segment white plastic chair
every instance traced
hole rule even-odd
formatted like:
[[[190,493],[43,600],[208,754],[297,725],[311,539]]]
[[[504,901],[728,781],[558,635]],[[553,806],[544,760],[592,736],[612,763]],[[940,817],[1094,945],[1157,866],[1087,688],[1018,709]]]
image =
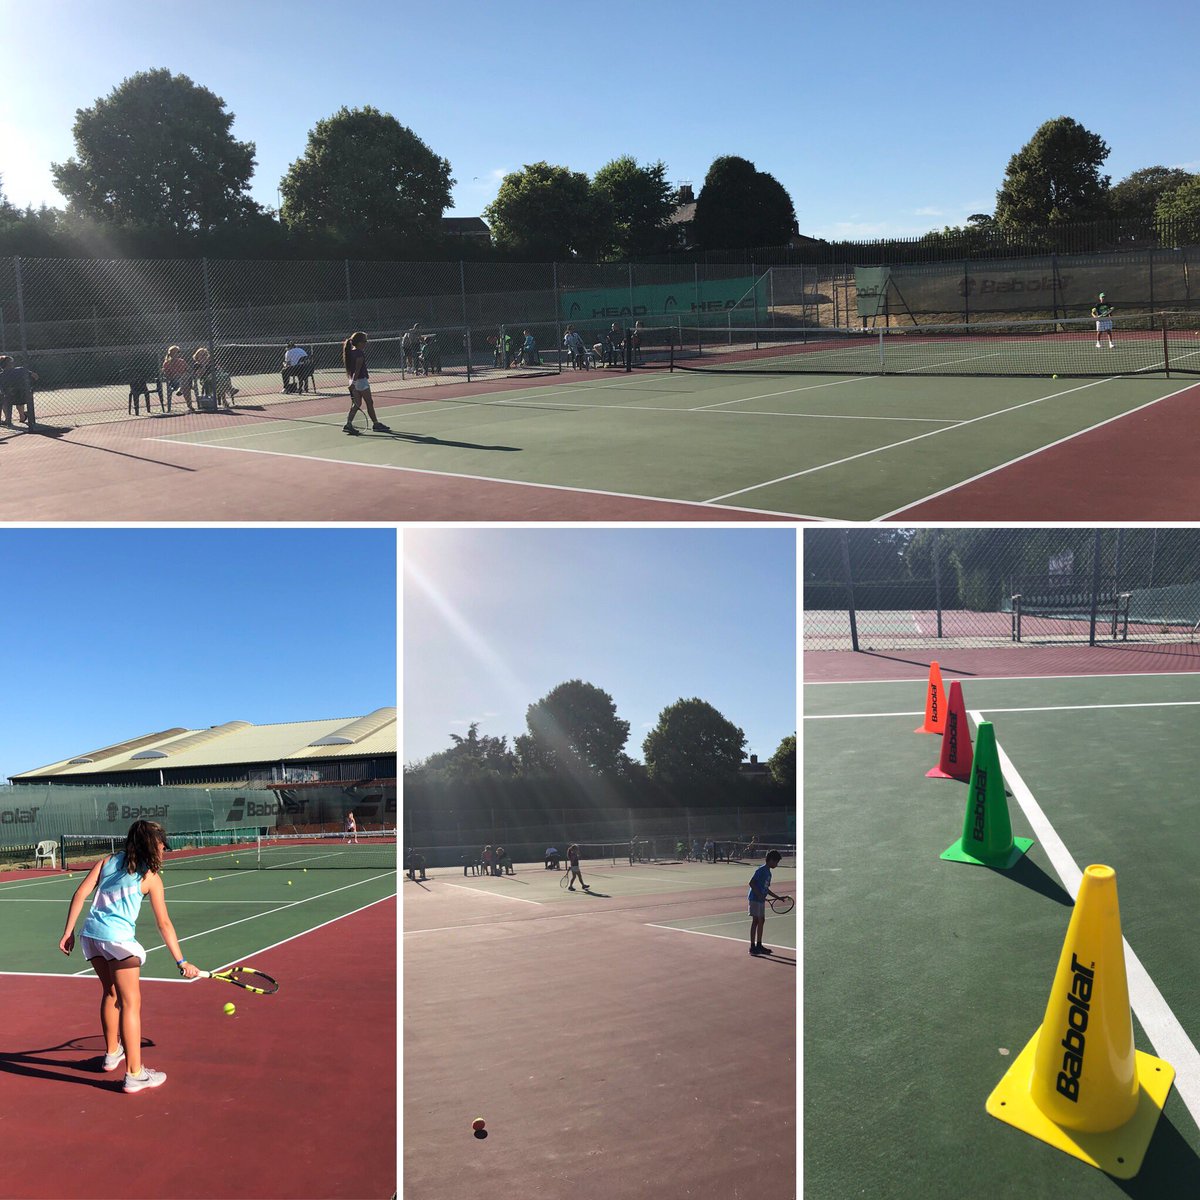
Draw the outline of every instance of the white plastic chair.
[[[57,869],[57,856],[59,847],[57,841],[47,839],[38,842],[35,849],[35,868],[48,861],[52,869]]]

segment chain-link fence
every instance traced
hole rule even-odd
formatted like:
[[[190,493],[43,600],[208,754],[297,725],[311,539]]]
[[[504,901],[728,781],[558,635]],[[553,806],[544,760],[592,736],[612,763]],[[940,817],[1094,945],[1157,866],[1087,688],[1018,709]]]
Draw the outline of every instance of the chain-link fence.
[[[35,374],[36,415],[42,425],[81,424],[223,406],[261,408],[316,394],[340,395],[346,390],[340,347],[352,331],[368,332],[370,372],[377,386],[510,377],[567,369],[624,365],[612,346],[634,322],[641,322],[644,352],[749,328],[800,328],[971,321],[993,314],[1052,318],[1085,312],[1100,289],[1123,315],[1168,308],[1200,314],[1192,270],[1200,252],[1185,248],[1121,254],[961,262],[866,269],[844,264],[680,263],[639,264],[225,260],[0,259],[0,350]],[[290,342],[309,351],[304,372],[285,371],[284,352]],[[579,332],[587,353],[573,359],[563,344],[568,331]]]
[[[804,650],[878,650],[908,648],[1023,646],[1042,644],[1195,643],[1200,637],[1200,530],[1194,529],[918,529],[808,530],[804,536]]]

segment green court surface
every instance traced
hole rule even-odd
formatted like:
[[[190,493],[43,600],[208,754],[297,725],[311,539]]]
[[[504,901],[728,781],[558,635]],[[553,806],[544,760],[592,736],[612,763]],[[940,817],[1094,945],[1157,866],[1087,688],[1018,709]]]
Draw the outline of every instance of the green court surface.
[[[809,685],[805,693],[804,1195],[815,1200],[860,1196],[877,1198],[1175,1196],[1200,1195],[1200,1059],[1193,1044],[1200,1032],[1200,944],[1191,932],[1200,897],[1195,865],[1200,799],[1196,786],[1200,675],[960,680],[971,721],[991,720],[1001,749],[1013,834],[1036,839],[1027,857],[1007,872],[938,859],[962,831],[968,785],[924,776],[939,758],[940,738],[912,733],[923,717],[924,685],[912,682]],[[984,1102],[1042,1021],[1074,901],[1078,871],[1098,862],[1116,870],[1123,937],[1149,978],[1129,969],[1135,1044],[1173,1064],[1177,1076],[1139,1175],[1121,1182],[987,1115]]]
[[[395,894],[396,874],[390,871],[316,869],[289,871],[213,871],[212,877],[195,870],[166,869],[163,878],[169,912],[182,947],[190,961],[207,971],[235,963],[252,963],[254,955]],[[48,874],[6,874],[0,878],[0,921],[6,932],[0,943],[0,973],[92,976],[92,969],[76,949],[69,958],[58,949],[70,899],[86,872]],[[181,982],[176,966],[158,934],[148,902],[142,905],[137,934],[148,955],[142,978]],[[89,907],[86,903],[75,933],[81,929]]]
[[[502,391],[460,386],[376,391],[377,412],[393,432],[352,438],[342,434],[343,411],[290,419],[287,405],[273,405],[267,418],[172,434],[167,421],[139,426],[155,440],[203,446],[211,450],[358,464],[381,471],[424,473],[470,485],[498,481],[595,493],[731,507],[784,516],[862,520],[877,519],[1185,388],[1180,381],[1143,378],[1070,379],[700,375],[661,371],[571,374]]]

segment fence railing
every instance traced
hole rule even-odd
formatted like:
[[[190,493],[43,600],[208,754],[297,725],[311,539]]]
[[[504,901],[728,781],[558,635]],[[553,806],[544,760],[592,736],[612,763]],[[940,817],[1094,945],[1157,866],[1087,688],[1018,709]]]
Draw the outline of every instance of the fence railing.
[[[1192,645],[1200,641],[1200,530],[1194,529],[969,529],[807,530],[804,536],[804,650],[881,650],[910,648],[1027,646],[1047,643]]]

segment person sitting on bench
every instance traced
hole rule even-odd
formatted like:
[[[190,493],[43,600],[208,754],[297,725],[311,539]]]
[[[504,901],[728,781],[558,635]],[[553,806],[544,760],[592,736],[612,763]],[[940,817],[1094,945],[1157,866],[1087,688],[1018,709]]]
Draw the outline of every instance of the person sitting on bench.
[[[177,393],[184,399],[189,410],[193,410],[192,393],[192,371],[187,359],[182,355],[181,348],[177,345],[173,345],[168,348],[160,369],[163,387],[163,402],[167,411],[171,410],[173,395]]]

